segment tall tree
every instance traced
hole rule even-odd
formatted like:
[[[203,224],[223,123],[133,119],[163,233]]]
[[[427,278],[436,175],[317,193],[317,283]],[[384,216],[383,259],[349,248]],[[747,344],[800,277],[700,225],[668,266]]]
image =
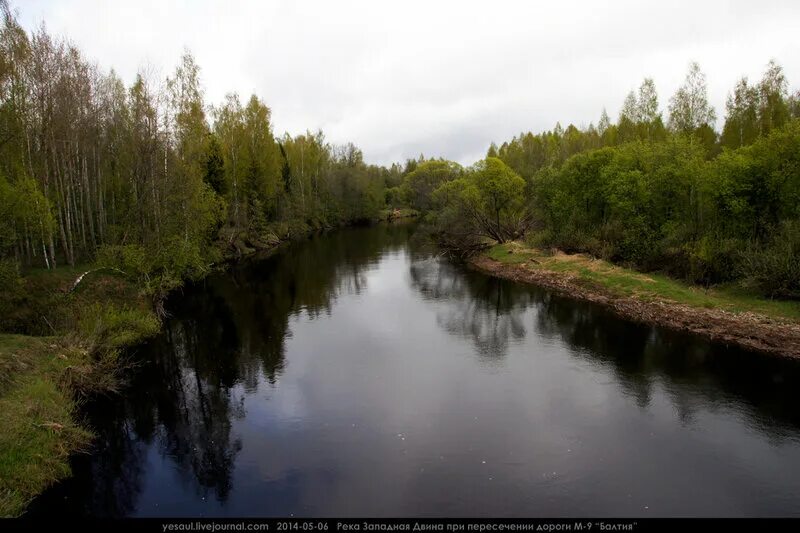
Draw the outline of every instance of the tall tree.
[[[658,108],[658,97],[656,88],[652,78],[645,78],[640,86],[638,91],[637,110],[636,116],[638,122],[652,123],[660,119],[660,114]]]
[[[207,147],[207,152],[205,160],[205,169],[204,180],[217,194],[224,195],[227,191],[227,184],[225,180],[225,174],[224,159],[222,153],[222,149],[219,141],[214,133],[209,133],[209,137]]]
[[[630,91],[627,95],[623,103],[620,113],[620,118],[619,122],[622,123],[624,119],[632,124],[638,123],[639,118],[639,110],[636,95],[634,91]]]
[[[597,127],[598,132],[601,136],[605,134],[611,124],[610,119],[605,108],[603,108],[600,119],[599,119]]]
[[[788,93],[788,83],[783,72],[783,68],[771,59],[758,86],[759,104],[759,122],[761,135],[765,135],[774,129],[779,128],[786,123],[790,115],[789,107],[787,103]]]
[[[670,100],[669,109],[669,126],[672,131],[685,134],[694,133],[704,126],[713,126],[716,119],[715,111],[708,101],[706,78],[697,62],[691,62],[684,83]]]
[[[636,126],[638,122],[638,104],[635,92],[631,90],[624,100],[617,126],[619,142],[627,142],[635,140],[637,136]]]
[[[726,103],[726,118],[721,137],[721,144],[729,149],[751,144],[759,134],[759,94],[757,88],[749,86],[747,78],[743,77],[737,83],[732,93],[728,95]]]
[[[470,234],[480,234],[502,242],[520,237],[528,227],[530,219],[525,199],[526,181],[499,159],[490,157],[478,163],[461,178],[445,182],[434,192],[434,199],[440,206],[444,206],[437,215],[440,230],[449,234],[466,223]]]

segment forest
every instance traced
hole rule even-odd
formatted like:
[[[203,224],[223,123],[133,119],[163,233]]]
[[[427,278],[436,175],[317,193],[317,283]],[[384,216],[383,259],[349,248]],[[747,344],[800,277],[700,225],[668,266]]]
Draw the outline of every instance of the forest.
[[[91,263],[116,268],[139,280],[150,292],[165,292],[183,279],[200,276],[229,252],[236,254],[305,231],[376,217],[385,205],[384,188],[401,177],[399,168],[387,169],[364,163],[361,151],[353,145],[334,146],[326,141],[322,132],[275,137],[269,107],[255,95],[244,98],[231,92],[220,105],[209,106],[204,100],[199,67],[188,51],[170,76],[162,80],[142,71],[129,87],[112,70],[104,73],[67,40],[54,37],[43,28],[28,35],[3,0],[0,43],[0,271],[7,302],[19,270]]]
[[[644,271],[661,271],[681,280],[704,285],[734,283],[768,298],[800,299],[800,92],[790,93],[782,68],[771,60],[757,84],[742,77],[728,95],[722,132],[714,131],[716,112],[709,104],[705,77],[697,63],[691,63],[684,82],[668,103],[666,120],[661,114],[655,84],[648,78],[626,96],[617,121],[613,123],[604,109],[597,125],[560,127],[540,134],[523,133],[500,145],[491,144],[485,160],[467,169],[442,161],[427,161],[404,177],[405,198],[416,208],[425,211],[441,241],[468,254],[481,248],[487,238],[500,242],[524,238],[531,247],[584,253]]]
[[[649,78],[627,95],[615,123],[604,110],[595,127],[558,126],[544,133],[524,133],[488,149],[485,159],[469,167],[423,156],[387,168],[368,164],[355,144],[331,145],[322,132],[276,136],[269,106],[256,95],[242,97],[233,91],[218,105],[205,102],[200,68],[188,50],[166,80],[142,71],[128,87],[113,70],[104,72],[66,39],[50,35],[44,27],[28,34],[3,0],[0,50],[0,307],[15,305],[21,275],[30,270],[82,264],[118,269],[151,294],[164,294],[186,279],[201,277],[218,261],[317,229],[375,219],[387,208],[410,207],[420,212],[441,243],[466,251],[478,249],[487,241],[523,239],[535,246],[587,253],[643,270],[659,270],[694,283],[740,282],[769,297],[800,298],[800,98],[791,92],[780,65],[770,62],[758,83],[742,78],[729,94],[721,133],[715,130],[716,112],[708,103],[705,77],[698,64],[692,63],[681,88],[670,98],[663,118],[655,83]]]
[[[800,92],[791,87],[780,64],[767,58],[760,80],[739,79],[729,91],[724,111],[711,107],[704,70],[692,61],[678,90],[662,102],[653,79],[648,77],[625,96],[616,119],[603,110],[596,122],[523,133],[487,148],[483,159],[468,165],[425,154],[386,166],[370,164],[355,143],[334,143],[313,127],[300,134],[279,133],[268,102],[256,94],[229,93],[217,103],[206,100],[201,67],[188,49],[164,77],[145,67],[129,80],[99,66],[66,37],[50,34],[45,25],[27,31],[7,0],[0,0],[0,412],[0,516],[18,516],[46,487],[70,475],[70,454],[88,450],[94,436],[80,410],[87,399],[124,391],[139,362],[128,349],[174,328],[165,299],[214,280],[209,274],[247,256],[324,230],[408,216],[420,219],[411,227],[391,227],[402,244],[413,230],[416,241],[480,269],[482,259],[533,273],[550,261],[551,275],[578,280],[560,291],[579,298],[571,289],[594,283],[602,297],[626,282],[630,301],[666,304],[653,313],[668,318],[680,306],[696,327],[665,325],[767,352],[755,342],[768,337],[770,353],[796,355],[800,292]],[[359,273],[388,247],[374,228],[361,228],[306,248],[266,269],[258,260],[246,278],[217,284],[236,298],[210,294],[187,303],[200,318],[192,332],[198,343],[189,350],[176,332],[176,352],[206,357],[195,381],[200,402],[219,397],[224,414],[237,371],[214,383],[216,373],[252,359],[243,373],[255,380],[264,355],[272,386],[290,336],[289,316],[330,313],[340,277],[358,293],[367,284]],[[450,291],[457,302],[451,315],[436,320],[449,333],[471,333],[482,357],[508,341],[509,331],[520,341],[525,331],[512,294],[495,273],[458,288],[463,271],[458,264],[431,262],[405,270],[423,299]],[[628,321],[611,337],[606,320],[574,320],[573,306],[547,298],[538,304],[553,308],[536,316],[564,321],[588,345],[609,337],[612,352],[625,353],[639,341],[652,347],[653,334],[627,326],[669,322],[618,313]],[[154,413],[182,413],[187,434],[205,440],[198,418],[214,411],[174,405],[159,407],[141,419],[154,420]],[[227,495],[230,467],[227,455],[208,460],[177,438],[175,450],[195,466],[224,462],[221,493]],[[716,317],[758,317],[748,330],[704,318],[703,313],[717,307]],[[217,421],[209,440],[214,450],[227,443],[231,425]],[[362,345],[377,354],[402,337],[379,337]],[[158,379],[146,385],[178,399],[178,385],[165,387]],[[427,364],[428,341],[420,336],[413,351]],[[187,368],[175,366],[164,375],[180,384]],[[763,372],[766,395],[782,374]],[[572,333],[542,321],[533,324],[569,337]],[[680,362],[682,348],[660,350]],[[591,300],[613,308],[613,300]]]

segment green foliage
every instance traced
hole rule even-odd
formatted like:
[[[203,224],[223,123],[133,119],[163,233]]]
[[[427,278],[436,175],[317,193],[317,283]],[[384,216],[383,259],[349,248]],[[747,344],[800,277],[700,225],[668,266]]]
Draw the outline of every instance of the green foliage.
[[[723,237],[708,233],[697,240],[689,240],[679,247],[673,247],[667,252],[663,268],[666,272],[707,286],[715,283],[732,281],[739,277],[740,250],[741,242],[736,239]]]
[[[215,231],[219,226],[225,215],[225,202],[202,182],[200,190],[196,191],[196,196],[187,198],[195,205],[190,219],[179,212],[163,221],[162,234],[155,243],[119,245],[104,245],[97,249],[97,262],[100,266],[113,267],[123,272],[126,276],[139,282],[145,291],[160,294],[181,284],[182,280],[200,277],[209,271],[211,264],[221,259],[221,252],[214,246]]]
[[[29,36],[5,4],[0,24],[0,257],[12,257],[26,268],[37,266],[52,268],[62,261],[71,265],[99,261],[120,268],[150,292],[160,294],[187,278],[200,276],[225,255],[274,244],[273,226],[284,225],[291,235],[378,216],[389,200],[401,205],[399,196],[386,198],[385,188],[399,186],[403,172],[399,164],[387,169],[366,164],[360,151],[351,144],[339,147],[326,143],[322,131],[275,140],[271,109],[254,94],[242,103],[234,92],[207,117],[199,65],[187,50],[165,81],[139,74],[128,88],[114,72],[100,73],[70,44],[53,38],[43,29]]]
[[[643,274],[587,255],[569,255],[522,247],[517,243],[506,243],[487,248],[485,254],[496,261],[508,264],[522,264],[528,268],[569,274],[583,281],[616,295],[635,298],[645,301],[669,300],[694,307],[720,309],[734,313],[745,312],[754,312],[775,318],[797,320],[800,316],[800,302],[765,299],[750,291],[732,284],[725,284],[715,287],[698,287],[658,273]]]
[[[16,307],[23,296],[23,288],[19,272],[18,264],[13,259],[0,259],[0,318],[0,327],[5,326],[4,322],[6,317],[10,316],[12,311]]]
[[[800,220],[785,221],[767,246],[760,246],[752,244],[741,253],[741,271],[747,282],[753,284],[763,293],[772,297],[800,299]]]
[[[712,117],[704,99],[704,84],[698,71],[692,71],[680,97],[675,113],[686,113],[687,126],[653,135],[637,126],[658,123],[651,104],[642,107],[641,101],[652,102],[652,85],[646,82],[638,94],[629,94],[618,125],[611,125],[605,113],[597,133],[603,139],[628,137],[632,141],[583,151],[561,160],[568,132],[557,129],[539,136],[526,134],[496,149],[500,160],[529,174],[521,201],[514,204],[518,220],[531,221],[536,230],[526,241],[539,248],[556,247],[568,252],[582,252],[646,270],[659,270],[690,281],[707,285],[738,280],[772,297],[797,298],[798,260],[797,229],[800,219],[800,120],[793,119],[766,133],[760,126],[748,145],[720,151],[715,132],[705,121]],[[520,235],[521,231],[496,231],[486,202],[496,181],[479,167],[439,187],[432,196],[436,210],[431,217],[440,232],[474,247],[481,243],[475,236],[490,237],[500,243]],[[730,118],[726,140],[730,139],[741,114]],[[781,86],[779,72],[771,67],[772,83],[767,86]],[[758,94],[769,93],[761,82]],[[758,109],[749,114],[760,122]],[[525,219],[521,213],[528,212],[533,218]],[[554,150],[544,150],[549,141]]]
[[[254,94],[243,100],[231,92],[219,106],[209,107],[204,99],[200,68],[188,50],[165,81],[139,74],[128,88],[114,72],[98,72],[73,45],[50,36],[44,28],[29,35],[4,5],[0,37],[0,259],[13,261],[24,269],[94,262],[120,269],[150,293],[161,294],[188,278],[201,276],[220,258],[258,248],[309,230],[380,217],[386,208],[416,208],[433,221],[441,232],[476,245],[489,238],[501,241],[517,238],[534,224],[542,245],[590,253],[646,269],[659,268],[704,284],[736,278],[763,279],[753,255],[764,249],[781,257],[775,238],[800,216],[798,95],[790,96],[782,67],[771,61],[757,85],[741,79],[727,101],[725,124],[720,139],[714,129],[716,115],[709,103],[705,75],[694,62],[663,116],[655,83],[647,77],[626,96],[615,124],[604,109],[597,126],[556,125],[544,133],[521,133],[506,143],[490,145],[486,160],[465,171],[456,163],[419,156],[388,168],[366,164],[360,150],[352,144],[330,145],[320,131],[275,138],[271,109]],[[767,291],[790,294],[789,288],[772,289],[760,282]],[[752,250],[746,261],[734,250]]]
[[[683,134],[691,134],[704,125],[712,125],[717,117],[715,111],[708,101],[706,79],[697,62],[691,62],[684,83],[670,100],[669,109],[669,126],[672,131]]]
[[[794,120],[784,127],[760,139],[750,146],[723,153],[715,163],[717,180],[713,191],[720,217],[720,223],[726,232],[743,239],[766,240],[782,220],[800,218],[800,121]]]
[[[525,196],[526,182],[499,158],[488,157],[466,172],[462,178],[444,182],[433,194],[433,200],[441,207],[438,216],[438,228],[446,234],[453,225],[466,225],[468,234],[486,236],[501,242],[520,237],[527,228],[529,219]]]
[[[727,150],[711,162],[706,162],[707,150],[692,136],[675,136],[663,142],[636,142],[575,155],[558,168],[543,169],[534,176],[532,183],[535,212],[544,231],[537,239],[541,245],[559,247],[567,251],[582,251],[646,269],[661,269],[689,280],[708,284],[746,277],[770,295],[794,296],[795,290],[788,281],[794,273],[793,253],[798,249],[789,246],[793,221],[800,219],[800,154],[800,123],[794,121],[747,146],[733,151]],[[777,235],[782,235],[783,248],[777,247]]]
[[[144,247],[140,245],[104,245],[97,251],[97,262],[98,266],[103,267],[115,268],[120,270],[126,275],[135,279],[146,276],[152,269],[152,258],[147,253]]]
[[[223,196],[227,193],[228,185],[225,179],[225,175],[224,160],[222,154],[222,149],[217,137],[213,134],[209,134],[208,144],[205,162],[205,169],[204,180],[216,193]]]
[[[729,94],[726,104],[727,114],[721,137],[721,144],[725,147],[733,149],[750,144],[755,141],[760,132],[758,116],[759,110],[759,94],[757,89],[749,86],[747,78],[742,78],[737,83],[732,94]]]
[[[405,197],[404,192],[400,186],[396,186],[385,189],[385,204],[389,207],[397,207],[405,205]]]
[[[585,251],[622,261],[644,264],[658,259],[660,242],[665,246],[671,241],[679,241],[694,230],[692,223],[697,217],[699,191],[704,171],[703,153],[699,146],[688,139],[676,138],[664,143],[638,142],[626,144],[614,149],[608,148],[586,152],[572,157],[559,168],[546,169],[536,174],[532,182],[533,197],[537,218],[550,232],[550,245],[560,247],[568,251]]]
[[[415,169],[405,175],[401,189],[403,197],[406,203],[413,208],[422,211],[428,211],[431,207],[431,193],[444,183],[458,178],[462,173],[461,167],[455,163],[443,160],[429,160],[418,164]]]
[[[4,414],[0,418],[0,517],[18,517],[30,501],[50,484],[69,475],[70,469],[68,461],[70,454],[88,447],[92,435],[76,422],[77,405],[68,389],[60,385],[69,371],[79,371],[85,361],[79,352],[66,350],[60,345],[56,353],[50,339],[46,339],[0,334],[0,369],[12,371],[0,373],[0,410]]]
[[[54,227],[54,221],[49,200],[39,191],[35,181],[29,178],[25,174],[21,174],[16,182],[10,183],[0,174],[0,255],[14,253],[17,246],[16,252],[19,256],[23,238],[28,235],[27,246],[35,245],[42,246],[45,236],[50,235]]]

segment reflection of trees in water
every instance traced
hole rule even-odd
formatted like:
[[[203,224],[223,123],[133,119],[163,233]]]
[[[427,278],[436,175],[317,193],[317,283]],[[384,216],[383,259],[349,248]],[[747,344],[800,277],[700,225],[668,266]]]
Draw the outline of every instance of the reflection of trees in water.
[[[574,351],[586,355],[588,359],[611,364],[616,370],[619,385],[625,393],[634,398],[639,406],[643,407],[649,404],[651,399],[654,370],[649,359],[642,356],[646,346],[650,343],[651,330],[633,323],[617,319],[591,305],[560,297],[546,291],[534,291],[534,297],[539,311],[536,315],[536,328],[541,335],[561,338]]]
[[[102,509],[102,515],[122,516],[130,513],[135,507],[143,474],[142,469],[142,462],[145,452],[145,447],[137,440],[128,420],[123,423],[104,433],[101,438],[105,440],[101,447],[122,450],[116,457],[105,457],[100,462],[90,465],[93,471],[92,480],[100,480],[90,484],[92,495],[93,506]]]
[[[168,393],[161,398],[157,406],[158,426],[154,433],[142,434],[149,440],[155,437],[163,454],[171,458],[179,467],[178,471],[187,484],[195,483],[204,496],[210,489],[220,501],[226,500],[231,487],[231,479],[235,455],[241,448],[241,442],[231,434],[232,420],[244,416],[243,397],[234,386],[234,382],[225,382],[231,377],[229,364],[224,358],[210,359],[208,349],[200,330],[185,327],[181,321],[167,328],[168,341],[161,346],[166,351],[160,362],[159,375],[162,387],[166,386]]]
[[[212,493],[219,501],[225,501],[231,489],[234,459],[242,444],[232,434],[232,421],[244,414],[242,393],[236,394],[235,382],[226,383],[224,356],[216,364],[205,357],[207,346],[201,348],[203,338],[183,321],[170,321],[162,335],[139,350],[147,355],[147,363],[139,370],[123,397],[100,399],[90,411],[90,422],[98,435],[93,455],[76,458],[73,462],[74,477],[41,497],[41,512],[60,512],[99,516],[126,516],[136,511],[148,446],[155,443],[161,455],[174,462],[178,476],[205,497]],[[206,338],[213,338],[216,330],[207,330]]]
[[[438,301],[443,308],[437,313],[437,323],[450,333],[471,339],[478,350],[484,356],[501,357],[507,352],[510,341],[524,338],[526,332],[522,316],[531,303],[527,291],[520,291],[507,282],[491,277],[465,271],[446,261],[432,258],[412,261],[409,274],[412,283],[424,296]]]
[[[231,421],[244,415],[244,397],[236,385],[240,382],[247,391],[255,391],[262,377],[273,384],[283,372],[285,343],[291,315],[303,311],[312,317],[329,312],[339,295],[358,293],[366,288],[365,269],[376,262],[379,253],[388,247],[404,245],[406,229],[380,227],[338,233],[296,244],[264,260],[245,263],[188,291],[175,308],[175,317],[160,340],[162,356],[157,356],[161,378],[171,396],[158,406],[160,429],[158,436],[161,449],[179,465],[187,480],[196,484],[199,489],[212,489],[218,499],[224,501],[230,491],[233,466],[242,443],[231,435]]]
[[[283,370],[285,343],[291,317],[302,312],[312,318],[330,313],[335,302],[341,295],[362,293],[366,289],[368,268],[377,264],[381,254],[404,248],[412,227],[407,225],[385,225],[368,228],[356,228],[315,237],[293,244],[280,252],[258,261],[247,261],[221,275],[212,277],[179,300],[175,313],[177,318],[202,337],[201,346],[192,349],[199,359],[198,364],[224,358],[227,374],[245,383],[248,389],[254,389],[262,375],[273,383]]]
[[[248,262],[191,287],[169,305],[173,316],[160,336],[137,350],[144,364],[122,397],[98,401],[88,414],[98,436],[95,454],[74,459],[75,477],[49,491],[32,508],[32,513],[73,513],[120,517],[135,512],[144,477],[145,455],[151,443],[175,465],[183,481],[203,495],[210,494],[224,502],[231,491],[236,456],[242,446],[233,429],[236,418],[244,416],[243,395],[265,381],[273,384],[283,373],[285,342],[292,316],[302,312],[313,318],[330,312],[338,297],[364,290],[367,270],[378,261],[381,253],[392,253],[407,246],[410,228],[401,226],[347,230],[296,244],[265,260]],[[651,401],[654,383],[661,382],[682,419],[690,421],[698,406],[724,406],[732,404],[770,437],[782,431],[796,435],[800,422],[800,371],[796,363],[760,357],[704,343],[698,339],[637,325],[616,318],[603,309],[469,271],[429,257],[425,248],[408,245],[412,263],[408,276],[423,296],[436,301],[439,325],[455,335],[471,338],[480,353],[495,356],[505,354],[510,342],[523,338],[532,325],[539,335],[562,339],[573,355],[612,369],[621,387],[644,407]],[[524,317],[534,315],[534,324],[525,324]],[[533,305],[537,313],[524,314]]]
[[[426,297],[436,301],[442,307],[436,321],[451,334],[470,337],[481,354],[503,355],[507,350],[509,343],[526,335],[524,320],[526,309],[535,306],[533,327],[540,336],[560,339],[573,355],[613,370],[619,388],[643,408],[652,402],[655,384],[660,384],[683,423],[691,423],[699,409],[717,409],[730,407],[747,416],[752,427],[760,428],[771,437],[783,434],[796,436],[800,423],[800,366],[798,362],[768,357],[706,341],[698,337],[635,323],[621,319],[601,307],[559,296],[547,291],[494,278],[454,266],[445,261],[421,258],[412,262],[409,273],[412,284]]]
[[[136,511],[147,444],[156,443],[161,455],[173,461],[182,480],[204,496],[211,494],[224,502],[230,493],[236,456],[242,445],[232,430],[234,420],[244,416],[244,391],[254,391],[263,379],[273,384],[283,372],[285,343],[291,316],[303,311],[313,318],[330,312],[337,298],[344,294],[357,294],[366,289],[366,271],[382,254],[406,247],[411,225],[386,225],[338,232],[294,244],[263,260],[247,261],[184,290],[170,302],[171,317],[160,336],[136,350],[144,364],[123,396],[114,401],[102,399],[93,411],[92,424],[98,430],[97,453],[73,460],[76,475],[42,496],[38,509],[101,516],[124,516]]]
[[[598,306],[578,302],[543,291],[534,291],[539,311],[536,316],[536,327],[541,334],[558,337],[566,341],[572,353],[612,369],[620,386],[642,406],[650,404],[654,383],[661,383],[680,419],[686,423],[691,422],[701,405],[704,410],[732,407],[748,417],[752,427],[760,428],[771,436],[786,434],[796,435],[800,424],[800,387],[800,366],[799,362],[764,356],[706,341],[698,337],[625,321]]]

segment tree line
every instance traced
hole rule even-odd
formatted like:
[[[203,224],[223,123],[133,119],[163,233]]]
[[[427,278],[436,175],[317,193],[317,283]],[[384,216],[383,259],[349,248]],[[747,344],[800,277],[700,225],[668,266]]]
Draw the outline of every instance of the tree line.
[[[91,262],[113,265],[155,286],[168,288],[184,277],[202,274],[225,253],[239,253],[307,230],[375,217],[385,206],[385,183],[397,184],[402,170],[398,165],[388,169],[364,163],[362,152],[352,144],[338,146],[327,142],[322,132],[275,136],[269,107],[255,95],[243,100],[233,92],[217,107],[205,103],[199,67],[190,53],[185,52],[173,73],[163,80],[143,70],[128,87],[113,70],[104,73],[68,41],[52,36],[43,28],[26,33],[5,0],[0,0],[0,253],[5,278],[20,266],[49,268]]]
[[[666,119],[662,115],[654,82],[649,78],[627,96],[615,123],[604,110],[597,125],[560,127],[539,134],[523,133],[499,146],[491,144],[486,159],[467,169],[446,161],[426,161],[405,176],[400,189],[412,205],[425,211],[441,241],[462,253],[475,252],[488,238],[501,242],[525,237],[531,245],[585,253],[644,270],[660,270],[695,283],[742,282],[772,297],[800,298],[800,93],[790,94],[782,68],[772,60],[759,83],[751,84],[745,77],[738,81],[727,99],[724,125],[720,134],[714,128],[716,113],[708,101],[705,77],[697,63],[691,64],[683,84],[669,100]]]
[[[425,213],[441,242],[469,254],[487,240],[527,239],[533,245],[587,253],[646,270],[658,269],[698,283],[744,282],[771,296],[800,297],[800,94],[790,94],[784,72],[773,60],[756,84],[742,77],[728,95],[722,132],[715,131],[717,114],[708,101],[705,74],[692,62],[685,79],[662,113],[655,84],[649,77],[626,96],[616,122],[603,110],[597,125],[557,127],[538,134],[528,132],[488,149],[485,159],[468,168],[444,159],[419,158],[385,167],[366,164],[357,146],[330,144],[321,131],[294,136],[274,134],[270,108],[255,94],[245,99],[232,92],[217,106],[205,102],[199,67],[188,51],[165,80],[143,70],[128,87],[114,71],[103,72],[68,41],[51,36],[44,28],[26,33],[5,0],[0,4],[0,286],[13,287],[20,268],[96,263],[117,268],[139,279],[149,291],[163,292],[187,277],[200,276],[225,255],[237,255],[313,229],[375,218],[386,207],[411,207]]]

